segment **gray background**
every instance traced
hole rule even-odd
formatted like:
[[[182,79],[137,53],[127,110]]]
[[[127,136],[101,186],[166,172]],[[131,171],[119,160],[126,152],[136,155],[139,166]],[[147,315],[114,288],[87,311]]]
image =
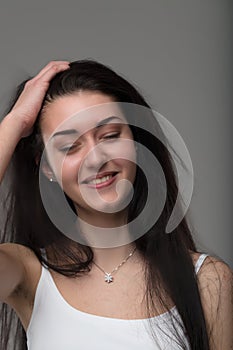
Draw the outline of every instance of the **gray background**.
[[[232,166],[231,155],[232,141],[231,136],[232,124],[231,105],[233,52],[232,48],[233,2],[225,0],[189,0],[121,1],[67,1],[62,3],[46,1],[30,2],[1,2],[0,15],[0,33],[1,55],[0,74],[1,78],[0,91],[0,111],[3,112],[15,87],[20,81],[37,72],[44,64],[53,59],[66,59],[71,60],[92,58],[110,66],[138,87],[150,104],[173,124],[182,136],[190,153],[194,169],[194,190],[189,212],[193,221],[194,238],[199,248],[222,258],[233,267],[231,216],[232,214]]]

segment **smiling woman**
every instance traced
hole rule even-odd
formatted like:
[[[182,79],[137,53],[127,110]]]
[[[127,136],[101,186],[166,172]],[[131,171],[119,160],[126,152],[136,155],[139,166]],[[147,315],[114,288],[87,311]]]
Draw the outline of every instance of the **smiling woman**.
[[[57,179],[65,192],[72,200],[79,218],[85,220],[92,225],[100,221],[100,215],[114,204],[115,211],[119,211],[119,204],[127,198],[127,188],[123,185],[121,180],[129,181],[133,185],[136,173],[136,156],[132,133],[116,103],[110,96],[97,92],[82,91],[70,95],[61,97],[50,103],[45,105],[41,113],[40,126],[43,141],[47,146],[48,157],[53,165],[53,170],[49,167],[44,167],[45,174],[49,178]],[[126,218],[126,207],[120,214],[109,216],[102,219],[108,227],[119,226]],[[121,182],[121,197],[115,186]]]
[[[79,60],[71,63],[60,61],[50,63],[33,78],[22,83],[19,87],[14,100],[0,126],[0,179],[1,181],[11,160],[9,193],[6,203],[7,216],[0,248],[0,299],[3,303],[1,317],[1,349],[12,349],[12,341],[16,349],[43,350],[101,349],[124,350],[155,349],[226,350],[232,348],[233,309],[232,300],[232,270],[220,259],[197,251],[186,217],[167,235],[166,226],[175,205],[179,190],[166,138],[148,103],[131,84],[108,67],[93,60]],[[70,223],[84,240],[80,241],[75,235],[71,238],[68,233]],[[42,200],[45,193],[49,211]],[[65,224],[62,231],[56,221]],[[152,205],[148,207],[148,198],[152,198]],[[74,216],[67,216],[67,207]],[[55,222],[51,219],[50,212],[55,215]],[[140,127],[135,121],[139,117]],[[148,186],[151,178],[153,186]],[[103,245],[103,237],[108,241]],[[162,212],[157,215],[159,206]],[[9,342],[10,335],[14,338]]]

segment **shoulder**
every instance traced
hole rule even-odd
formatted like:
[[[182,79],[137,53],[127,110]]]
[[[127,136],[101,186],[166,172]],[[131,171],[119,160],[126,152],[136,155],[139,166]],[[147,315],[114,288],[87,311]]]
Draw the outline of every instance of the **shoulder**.
[[[199,271],[197,275],[197,280],[200,292],[208,291],[208,288],[210,293],[218,295],[227,289],[232,291],[233,285],[232,287],[233,279],[233,271],[226,262],[219,258],[212,256],[208,255],[204,260]],[[195,266],[201,254],[196,252],[190,252],[194,264]],[[211,292],[210,290],[211,287]]]
[[[200,289],[203,293],[209,293],[213,297],[218,297],[219,300],[225,293],[233,292],[233,271],[226,262],[218,258],[212,256],[208,256],[205,260],[201,269],[198,275],[198,281]]]
[[[206,322],[207,330],[209,334],[211,349],[229,349],[233,348],[233,338],[232,334],[233,324],[233,271],[222,259],[211,256],[208,256],[204,261],[197,276],[197,281],[201,299],[203,309]]]
[[[9,256],[14,260],[16,260],[20,263],[22,263],[24,267],[28,267],[26,266],[34,261],[37,261],[38,263],[38,259],[36,255],[33,250],[28,247],[21,244],[13,243],[2,243],[4,244],[0,244],[0,247],[1,251],[2,251]]]
[[[200,270],[198,274],[198,279],[199,287],[203,290],[211,286],[213,292],[219,293],[228,287],[231,287],[233,275],[233,271],[226,262],[225,263],[222,259],[211,256],[208,255],[205,259]]]

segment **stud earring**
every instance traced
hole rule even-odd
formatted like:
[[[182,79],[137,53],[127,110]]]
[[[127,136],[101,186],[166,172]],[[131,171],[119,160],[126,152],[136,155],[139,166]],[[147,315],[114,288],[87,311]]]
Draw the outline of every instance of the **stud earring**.
[[[51,178],[48,180],[51,182],[53,182],[53,179]]]

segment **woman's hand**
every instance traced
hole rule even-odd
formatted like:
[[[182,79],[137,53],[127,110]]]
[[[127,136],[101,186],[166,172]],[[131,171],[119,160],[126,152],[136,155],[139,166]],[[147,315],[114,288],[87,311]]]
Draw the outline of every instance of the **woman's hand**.
[[[27,82],[23,90],[9,114],[7,114],[0,124],[0,185],[3,178],[16,146],[22,137],[27,137],[32,133],[33,127],[41,107],[51,79],[58,73],[69,68],[69,62],[65,61],[52,61],[47,65],[32,79]]]
[[[9,115],[14,118],[15,122],[20,123],[20,129],[22,130],[21,137],[27,137],[32,133],[33,127],[41,107],[44,98],[49,86],[51,79],[58,73],[69,68],[69,62],[65,61],[51,61],[32,79],[27,82],[22,92],[14,106],[10,112]]]

